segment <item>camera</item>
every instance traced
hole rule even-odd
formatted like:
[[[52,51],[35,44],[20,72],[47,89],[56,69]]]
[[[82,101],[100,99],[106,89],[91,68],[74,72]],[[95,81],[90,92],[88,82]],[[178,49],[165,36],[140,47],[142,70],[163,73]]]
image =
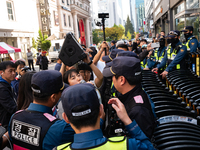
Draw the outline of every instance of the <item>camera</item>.
[[[25,66],[25,67],[20,70],[22,71],[26,71],[24,72],[31,71],[31,68],[27,66]]]

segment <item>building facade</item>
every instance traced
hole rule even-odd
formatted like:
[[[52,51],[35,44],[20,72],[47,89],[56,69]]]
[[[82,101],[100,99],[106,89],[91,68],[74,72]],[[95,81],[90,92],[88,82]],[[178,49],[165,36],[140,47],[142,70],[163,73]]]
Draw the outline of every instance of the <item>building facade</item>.
[[[123,18],[122,5],[122,1],[120,0],[98,0],[98,13],[109,13],[109,18],[106,18],[105,23],[105,27],[112,27],[115,25],[113,24],[119,25],[123,25]]]
[[[135,32],[143,32],[144,28],[145,28],[144,24],[145,18],[145,11],[144,0],[130,0],[130,6],[131,18],[131,22],[134,23]]]
[[[146,32],[148,32],[150,37],[152,37],[152,33],[154,32],[153,17],[153,0],[144,0],[145,10],[145,21],[146,25],[145,23],[146,28]]]
[[[21,49],[21,53],[19,53],[11,54],[12,59],[15,59],[22,58],[26,59],[26,56],[27,48],[30,48],[32,45],[32,39],[33,37],[37,37],[37,35],[39,28],[39,24],[38,20],[37,11],[36,0],[22,0],[18,1],[10,0],[1,0],[0,3],[0,15],[1,19],[0,28],[0,42],[4,42],[14,47],[17,47]]]

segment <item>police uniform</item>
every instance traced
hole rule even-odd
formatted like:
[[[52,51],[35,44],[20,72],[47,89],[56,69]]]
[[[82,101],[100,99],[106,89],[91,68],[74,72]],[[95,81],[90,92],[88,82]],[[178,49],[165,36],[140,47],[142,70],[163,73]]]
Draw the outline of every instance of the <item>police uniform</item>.
[[[85,149],[111,150],[115,150],[119,149],[122,150],[145,149],[152,150],[154,149],[152,145],[148,140],[148,139],[141,130],[137,123],[134,120],[130,125],[126,126],[126,128],[128,131],[130,135],[130,138],[128,139],[125,137],[116,137],[110,138],[108,139],[104,137],[102,131],[99,129],[88,132],[77,134],[74,135],[74,142],[72,143],[68,143],[61,145],[54,149],[55,150],[66,150],[77,149],[82,150],[80,149]]]
[[[61,150],[80,149],[96,149],[103,150],[124,149],[122,150],[131,149],[154,149],[148,138],[147,138],[138,125],[135,120],[133,122],[126,126],[126,128],[130,134],[130,138],[128,140],[126,137],[122,136],[110,138],[108,139],[104,137],[102,131],[99,129],[95,129],[87,132],[83,132],[75,134],[73,143],[68,143],[61,145],[54,149]],[[94,88],[91,84],[83,83],[85,84],[79,84],[72,86],[65,90],[61,97],[63,104],[64,111],[67,117],[74,118],[78,117],[80,118],[95,111],[96,109],[100,107],[99,99],[98,98],[96,92]],[[72,111],[79,106],[79,105],[86,106],[88,107],[84,109],[80,109],[81,113],[76,109],[76,111]],[[76,126],[74,123],[74,127],[76,128]],[[89,124],[88,127],[90,127]]]
[[[73,136],[75,132],[74,131],[69,124],[68,124],[63,120],[58,120],[52,115],[52,111],[51,108],[42,105],[31,103],[27,110],[20,111],[16,113],[15,113],[11,119],[8,129],[10,138],[11,138],[13,145],[14,148],[18,148],[35,149],[39,150],[40,149],[48,150],[67,141],[73,141]]]
[[[169,72],[170,71],[178,69],[186,69],[185,59],[184,61],[184,59],[187,53],[187,49],[186,46],[182,45],[180,41],[176,44],[176,47],[174,48],[171,47],[171,44],[169,44],[165,52],[165,55],[161,63],[157,65],[157,68],[160,69],[166,66],[166,67],[165,71]]]
[[[47,150],[52,149],[56,146],[64,143],[73,141],[74,130],[71,128],[70,124],[67,124],[64,120],[60,120],[56,119],[53,115],[52,108],[41,104],[31,103],[26,110],[21,110],[15,113],[12,117],[9,124],[8,130],[10,138],[13,144],[13,149],[28,149]],[[41,94],[50,95],[60,92],[64,87],[62,80],[62,75],[58,71],[52,70],[48,70],[46,71],[41,71],[33,75],[32,79],[31,84],[39,87],[39,89],[35,89],[32,85],[31,87],[34,93],[40,94],[40,96],[45,96]]]
[[[195,36],[191,35],[193,36],[191,36],[186,40],[188,41],[183,44],[184,45],[187,47],[187,51],[190,52],[196,52],[198,47],[198,42]]]
[[[152,110],[150,102],[147,95],[143,90],[141,84],[142,83],[138,83],[134,88],[128,92],[122,95],[123,94],[116,94],[117,96],[124,105],[131,120],[135,120],[138,124],[141,129],[145,134],[147,137],[151,138],[155,127],[155,119]],[[102,74],[106,77],[114,75],[118,75],[126,77],[130,77],[139,76],[141,75],[140,61],[139,59],[135,57],[119,56],[119,54],[118,53],[118,57],[114,59],[111,67],[109,68],[105,68]]]
[[[152,67],[153,69],[155,65],[156,67],[158,63],[159,65],[162,61],[164,57],[165,53],[165,51],[167,47],[163,47],[165,48],[160,49],[162,48],[159,48],[154,51],[153,52],[153,53],[147,61],[147,64],[148,68],[152,69]]]
[[[198,41],[194,35],[193,36],[191,32],[190,34],[190,31],[193,31],[193,26],[188,26],[184,27],[184,29],[180,32],[184,32],[184,37],[185,35],[186,41],[183,45],[185,45],[187,47],[187,51],[190,52],[196,52],[197,49],[199,44]],[[186,32],[188,32],[189,31],[189,33],[185,33]]]

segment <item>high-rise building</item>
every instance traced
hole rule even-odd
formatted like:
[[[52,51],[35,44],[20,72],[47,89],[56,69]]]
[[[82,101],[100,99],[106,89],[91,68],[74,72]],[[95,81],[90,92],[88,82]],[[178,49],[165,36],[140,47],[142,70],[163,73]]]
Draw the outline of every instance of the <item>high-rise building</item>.
[[[122,5],[122,1],[120,0],[98,0],[98,13],[109,13],[109,18],[106,19],[105,23],[105,27],[112,27],[115,23],[116,25],[123,24],[123,20]]]
[[[145,14],[144,4],[144,0],[130,0],[130,6],[131,18],[131,22],[134,23],[134,27],[136,32],[142,32],[144,28]]]

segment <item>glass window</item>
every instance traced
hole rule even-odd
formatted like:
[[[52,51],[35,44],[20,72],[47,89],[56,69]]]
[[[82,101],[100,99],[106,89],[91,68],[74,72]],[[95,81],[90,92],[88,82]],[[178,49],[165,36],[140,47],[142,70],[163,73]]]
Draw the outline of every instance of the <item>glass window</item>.
[[[185,25],[184,26],[185,22],[185,19],[183,18],[179,18],[175,20],[175,29],[181,31],[179,30],[183,30],[183,29]]]
[[[175,9],[175,15],[179,13],[184,10],[184,3],[181,4],[177,7]]]
[[[8,14],[8,19],[10,20],[14,20],[13,12],[12,7],[12,3],[11,2],[7,2],[7,6]]]
[[[66,26],[66,18],[65,14],[63,14],[64,26]]]
[[[194,16],[192,17],[186,17],[186,26],[193,26],[194,29],[193,34],[199,41],[199,34],[198,30],[199,26],[199,16]]]
[[[68,16],[69,26],[70,27],[71,27],[71,23],[70,16]]]
[[[186,9],[199,8],[199,0],[186,0]]]
[[[64,0],[62,0],[62,3],[64,3]]]
[[[67,0],[67,5],[69,5],[69,0]]]

